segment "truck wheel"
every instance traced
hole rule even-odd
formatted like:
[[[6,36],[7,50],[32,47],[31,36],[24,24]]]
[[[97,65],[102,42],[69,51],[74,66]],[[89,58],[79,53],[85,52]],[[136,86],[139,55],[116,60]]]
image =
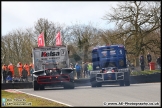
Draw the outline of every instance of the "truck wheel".
[[[92,74],[90,77],[91,87],[96,87],[97,85],[96,78],[94,77],[92,77]]]
[[[74,83],[72,81],[70,84],[70,89],[74,89]]]
[[[119,83],[120,86],[124,86],[124,80],[120,80]]]
[[[100,82],[98,82],[97,85],[97,87],[102,87],[102,83]]]
[[[40,85],[40,90],[44,90],[45,89],[44,85]]]
[[[34,81],[34,90],[39,90],[39,83],[38,85],[37,81]]]
[[[64,89],[68,89],[68,87],[65,83],[64,85]]]
[[[67,82],[69,83],[64,83],[64,89],[74,89],[74,83],[72,82]]]
[[[125,86],[130,86],[130,81],[125,81],[124,84],[125,82]]]
[[[125,72],[124,75],[124,82],[125,86],[130,86],[130,73],[129,72]]]
[[[96,87],[97,86],[97,82],[96,81],[92,81],[91,83],[91,87]]]

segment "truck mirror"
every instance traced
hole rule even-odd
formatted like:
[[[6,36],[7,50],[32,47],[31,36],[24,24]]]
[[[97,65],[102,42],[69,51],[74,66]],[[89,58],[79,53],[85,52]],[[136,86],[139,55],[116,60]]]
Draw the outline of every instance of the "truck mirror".
[[[31,52],[31,57],[33,57],[32,54]]]
[[[68,55],[70,52],[71,51],[68,51]]]

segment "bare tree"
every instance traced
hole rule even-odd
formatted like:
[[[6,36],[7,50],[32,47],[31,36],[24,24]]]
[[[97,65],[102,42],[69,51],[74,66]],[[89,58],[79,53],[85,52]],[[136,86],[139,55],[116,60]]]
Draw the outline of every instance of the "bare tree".
[[[76,24],[72,26],[70,32],[71,37],[73,40],[73,44],[77,45],[74,47],[79,56],[81,57],[83,61],[88,61],[90,59],[89,55],[90,55],[89,51],[93,49],[89,49],[93,46],[98,44],[98,41],[97,43],[96,38],[98,38],[98,31],[94,26],[93,28],[92,24],[86,25],[80,25]]]
[[[142,51],[144,54],[146,50],[149,50],[144,48],[151,44],[147,42],[144,44],[145,41],[144,40],[149,37],[150,33],[160,28],[161,27],[160,22],[161,16],[160,11],[161,7],[160,2],[146,2],[136,1],[132,1],[130,2],[120,3],[117,8],[111,8],[113,9],[112,13],[109,13],[104,16],[103,19],[108,21],[109,23],[112,22],[116,22],[116,24],[118,28],[121,32],[118,32],[120,33],[113,35],[117,38],[116,39],[123,37],[125,37],[126,41],[130,41],[131,43],[127,46],[131,45],[131,48],[127,51],[135,55],[136,59]]]

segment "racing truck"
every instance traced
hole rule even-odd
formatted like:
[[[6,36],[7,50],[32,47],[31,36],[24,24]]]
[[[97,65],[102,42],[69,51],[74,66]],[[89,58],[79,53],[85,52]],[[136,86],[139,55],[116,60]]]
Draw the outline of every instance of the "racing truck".
[[[130,70],[131,69],[127,68],[127,63],[126,51],[125,46],[120,44],[115,44],[117,45],[107,45],[94,47],[92,51],[92,57],[93,69],[94,70],[90,71],[90,79],[91,87],[101,87],[103,83],[109,84],[112,83],[117,83],[121,86],[130,86]]]
[[[69,67],[69,60],[67,47],[64,45],[60,45],[62,46],[56,46],[40,47],[36,47],[32,49],[32,54],[34,67],[34,71],[32,75],[33,75],[33,86],[34,90],[42,90],[46,88],[44,87],[50,87],[61,86],[65,88],[63,89],[74,89],[74,70],[70,68]]]

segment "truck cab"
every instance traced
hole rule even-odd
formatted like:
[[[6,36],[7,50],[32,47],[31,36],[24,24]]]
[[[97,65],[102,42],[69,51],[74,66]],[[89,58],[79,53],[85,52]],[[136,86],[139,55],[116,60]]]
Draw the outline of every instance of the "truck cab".
[[[93,69],[95,70],[99,70],[106,67],[118,67],[118,69],[127,68],[126,63],[126,51],[123,45],[112,45],[110,46],[105,46],[95,47],[92,51],[92,55]]]
[[[102,82],[117,81],[119,82],[122,87],[124,83],[124,81],[128,83],[129,84],[124,84],[129,86],[130,85],[129,80],[129,69],[127,68],[126,57],[126,51],[124,45],[120,45],[120,44],[118,45],[108,45],[95,47],[92,51],[92,55],[93,71],[90,72],[90,79],[92,86],[92,87],[97,85],[100,86],[102,85]],[[116,76],[110,78],[106,78],[106,77],[108,73],[106,72],[104,73],[101,71],[104,70],[104,69],[108,71],[107,68],[117,68],[118,71],[117,71],[108,74],[110,74],[111,74]],[[127,82],[126,80],[127,78]],[[112,79],[113,78],[115,79]],[[94,82],[96,83],[93,83]]]

